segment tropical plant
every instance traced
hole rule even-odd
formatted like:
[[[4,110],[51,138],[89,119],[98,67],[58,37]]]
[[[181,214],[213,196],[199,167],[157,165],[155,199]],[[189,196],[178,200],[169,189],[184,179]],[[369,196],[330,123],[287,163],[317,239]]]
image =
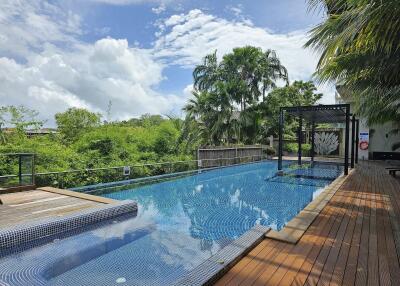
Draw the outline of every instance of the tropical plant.
[[[183,109],[186,113],[185,134],[191,138],[202,138],[201,143],[215,145],[240,142],[252,144],[259,140],[261,121],[261,113],[258,108],[259,101],[261,94],[264,100],[266,92],[276,87],[276,83],[280,80],[284,83],[288,84],[288,77],[286,69],[280,62],[274,51],[268,50],[264,52],[258,48],[248,46],[240,48],[235,48],[232,53],[224,55],[221,62],[218,62],[216,52],[206,56],[201,64],[196,67],[193,72],[194,88],[193,97]],[[196,131],[196,135],[187,132],[189,127],[195,127],[189,130]]]
[[[380,123],[389,121],[400,122],[400,11],[400,0],[309,0],[311,8],[323,7],[328,14],[326,20],[311,30],[309,40],[305,45],[320,51],[321,55],[316,72],[318,79],[323,82],[333,80],[345,86],[351,93],[357,104],[358,112],[364,115],[370,123]]]

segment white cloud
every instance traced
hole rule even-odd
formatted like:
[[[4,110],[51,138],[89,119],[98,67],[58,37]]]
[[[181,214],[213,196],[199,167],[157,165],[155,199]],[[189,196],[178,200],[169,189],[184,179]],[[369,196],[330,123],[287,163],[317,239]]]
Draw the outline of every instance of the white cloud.
[[[65,21],[54,21],[46,15],[51,12],[56,14],[61,13],[56,5],[47,7],[53,11],[45,10],[35,2],[24,10],[23,6],[15,7],[10,1],[6,6],[8,12],[0,11],[0,22],[1,26],[7,21],[16,23],[14,29],[17,33],[8,33],[6,29],[0,28],[0,38],[7,37],[10,45],[0,47],[0,99],[1,105],[24,105],[30,108],[38,110],[43,117],[52,123],[54,114],[70,107],[82,107],[97,112],[104,112],[110,99],[113,106],[113,119],[125,119],[145,113],[167,113],[184,104],[184,98],[174,95],[157,93],[153,88],[163,80],[162,72],[164,65],[155,60],[151,49],[142,49],[135,47],[130,47],[127,40],[123,39],[119,40],[110,38],[101,39],[93,44],[88,44],[78,41],[65,27],[61,29],[59,25],[66,25]],[[71,27],[78,24],[75,17],[68,15]],[[29,15],[30,20],[18,21],[21,15]],[[42,30],[48,24],[50,33],[46,34]],[[22,40],[26,35],[27,30],[31,35],[28,39]],[[64,41],[62,45],[57,45],[60,40]]]
[[[193,84],[190,84],[186,86],[183,90],[183,94],[184,94],[186,98],[189,98],[193,96],[192,91],[193,93],[194,88]]]
[[[60,9],[56,6],[47,2],[33,1],[22,1],[2,0],[0,4],[0,55],[5,54],[24,58],[28,57],[41,49],[44,43],[55,42],[59,42],[72,44],[76,42],[75,37],[83,32],[80,28],[81,20],[79,16],[70,12]]]
[[[165,4],[162,3],[161,5],[157,7],[153,7],[152,10],[152,12],[158,15],[159,14],[163,13],[166,9],[166,8]]]
[[[91,2],[95,2],[99,3],[115,5],[130,5],[147,3],[151,2],[152,3],[158,3],[163,4],[171,2],[175,0],[90,0]]]
[[[302,49],[307,37],[307,31],[296,31],[289,34],[276,34],[262,28],[253,26],[245,21],[230,21],[207,14],[197,9],[184,14],[174,15],[165,20],[161,28],[161,32],[155,44],[156,55],[168,63],[190,68],[199,63],[203,57],[207,54],[217,50],[217,54],[220,58],[225,54],[231,52],[233,48],[248,45],[259,47],[263,49],[272,49],[276,51],[283,64],[287,67],[289,74],[291,80],[309,80],[314,72],[317,63],[318,55],[313,54],[311,50]],[[328,102],[333,102],[333,95],[331,92],[323,101]]]

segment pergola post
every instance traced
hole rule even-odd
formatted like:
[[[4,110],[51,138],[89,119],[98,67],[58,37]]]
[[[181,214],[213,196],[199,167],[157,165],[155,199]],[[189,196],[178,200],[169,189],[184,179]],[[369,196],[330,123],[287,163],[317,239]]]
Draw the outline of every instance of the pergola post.
[[[301,165],[302,163],[302,130],[302,113],[300,112],[299,116],[299,120],[298,137],[298,165]]]
[[[355,117],[353,114],[352,119],[351,136],[351,168],[354,168],[355,160],[355,128],[356,126]]]
[[[344,170],[344,174],[347,175],[348,175],[348,169],[349,149],[349,133],[350,109],[350,105],[348,104],[346,104],[345,119],[345,155]]]
[[[355,163],[358,164],[358,154],[359,138],[359,119],[357,119],[356,122],[356,136],[355,157]]]
[[[279,123],[279,136],[278,155],[278,172],[282,171],[282,161],[283,143],[283,129],[284,119],[283,110],[284,109],[280,108]]]
[[[314,147],[315,139],[315,121],[312,121],[311,138],[311,162],[313,167],[314,161],[315,151]]]

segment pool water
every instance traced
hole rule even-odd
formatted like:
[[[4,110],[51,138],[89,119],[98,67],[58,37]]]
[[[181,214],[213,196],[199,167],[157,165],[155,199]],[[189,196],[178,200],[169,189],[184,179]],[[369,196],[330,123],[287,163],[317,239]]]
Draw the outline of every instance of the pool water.
[[[332,165],[317,165],[313,168],[306,167],[300,168],[286,165],[285,176],[276,177],[277,162],[273,161],[255,163],[212,170],[181,178],[133,188],[128,186],[123,190],[108,193],[103,191],[100,195],[117,200],[134,199],[138,204],[138,217],[111,222],[93,230],[87,231],[12,255],[0,258],[0,286],[3,280],[11,285],[27,285],[29,281],[34,285],[169,285],[194,268],[255,225],[260,224],[279,230],[321,192],[323,188],[341,174],[343,168]]]

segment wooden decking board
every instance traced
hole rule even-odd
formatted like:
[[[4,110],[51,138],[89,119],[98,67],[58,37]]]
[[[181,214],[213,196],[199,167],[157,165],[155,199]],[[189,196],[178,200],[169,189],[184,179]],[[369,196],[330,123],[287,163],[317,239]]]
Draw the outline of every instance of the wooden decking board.
[[[289,254],[287,258],[281,266],[274,274],[269,282],[270,285],[277,285],[282,282],[288,284],[288,280],[293,281],[294,276],[298,271],[303,262],[302,257],[311,250],[314,243],[318,236],[318,231],[320,231],[324,228],[319,229],[311,225],[309,232],[305,234],[302,240],[294,247],[293,251]],[[324,226],[328,221],[327,216],[320,215],[316,219],[315,224]]]
[[[390,234],[396,230],[392,228],[391,221],[390,217],[394,215],[390,212],[393,212],[393,206],[392,202],[388,196],[389,195],[384,195],[382,205],[383,203],[383,208],[386,212],[386,215],[383,216],[384,232],[384,237],[388,254],[387,259],[388,264],[391,283],[392,285],[396,285],[397,282],[400,281],[400,266],[398,262],[399,261],[397,256],[396,247],[393,235]],[[386,189],[390,188],[391,180],[385,181],[382,187]],[[400,188],[400,184],[398,187]]]
[[[104,203],[96,202],[92,200],[88,200],[81,198],[40,190],[30,190],[21,192],[9,193],[0,195],[3,205],[0,205],[0,214],[1,218],[0,223],[0,228],[5,227],[9,227],[21,223],[26,223],[37,219],[41,219],[64,216],[72,213],[90,208],[104,206]]]
[[[235,266],[220,280],[215,284],[220,285],[357,285],[400,285],[400,266],[399,262],[400,244],[400,180],[392,178],[386,173],[381,164],[361,161],[357,168],[340,187],[336,193],[307,230],[296,245],[275,241],[267,238],[251,252],[251,257],[246,257]],[[267,255],[261,255],[266,248],[270,249]]]
[[[338,218],[339,212],[336,213],[333,211],[332,204],[334,204],[340,209],[344,203],[345,198],[341,193],[333,199],[327,206],[323,211],[329,210],[330,214],[326,217],[329,219],[329,222],[321,234],[318,235],[316,242],[313,247],[310,253],[305,257],[300,269],[293,282],[293,285],[303,285],[309,277],[309,274],[315,263],[320,254],[321,249],[325,243],[326,240],[331,230]]]
[[[282,243],[278,243],[268,252],[269,253],[262,258],[264,259],[258,259],[258,257],[254,258],[252,262],[256,262],[256,267],[252,268],[250,264],[248,267],[249,272],[241,272],[235,276],[235,278],[231,281],[230,285],[247,285],[251,284],[265,271],[267,271],[275,266],[275,263],[272,263],[274,258],[283,250],[286,244]]]
[[[363,222],[361,238],[359,254],[358,255],[357,269],[356,276],[355,285],[359,286],[363,285],[363,286],[367,285],[368,277],[368,260],[369,234],[370,222],[371,202],[372,196],[371,194],[370,177],[366,177],[366,179],[364,187],[364,191],[367,192],[367,198],[366,203],[365,210],[363,214],[364,219]]]
[[[334,268],[330,283],[328,284],[334,286],[343,284],[344,277],[346,265],[349,261],[351,252],[351,247],[352,243],[357,244],[359,243],[359,232],[356,230],[359,230],[362,224],[362,217],[363,207],[362,203],[364,198],[364,193],[358,191],[357,198],[355,202],[356,205],[353,210],[349,224],[348,229],[346,233],[340,249],[339,255]],[[360,180],[356,180],[355,190],[359,190],[360,184]],[[356,264],[353,265],[355,271]],[[357,245],[356,249],[358,249]]]
[[[249,254],[242,259],[235,265],[236,269],[241,270],[248,266],[250,262],[251,262],[253,258],[257,258],[258,254],[267,246],[269,242],[267,240],[263,240],[259,245],[249,252]],[[232,280],[236,273],[234,272],[229,272],[221,278],[218,282],[219,283],[227,283]]]
[[[298,257],[292,265],[292,271],[286,274],[284,278],[281,280],[280,285],[289,285],[293,283],[293,285],[300,285],[305,283],[303,282],[307,279],[309,271],[312,267],[314,262],[318,255],[321,246],[324,242],[324,238],[328,235],[330,229],[333,223],[336,218],[336,214],[334,213],[332,208],[326,207],[322,212],[317,218],[316,223],[319,218],[324,220],[315,224],[310,227],[310,231],[307,231],[304,237],[308,237],[308,234],[315,230],[315,233],[312,233],[312,240],[302,239],[297,245],[298,253],[299,253]],[[340,194],[332,199],[332,202],[339,202]]]
[[[277,271],[287,256],[291,251],[294,246],[294,245],[286,243],[283,243],[284,248],[274,257],[274,263],[270,263],[268,266],[261,274],[253,283],[252,281],[252,285],[258,286],[263,285],[270,285],[269,280],[273,274]]]
[[[328,235],[312,268],[305,283],[307,285],[317,285],[318,281],[319,281],[330,252],[331,248],[332,248],[337,234],[344,216],[345,216],[348,211],[348,207],[352,201],[352,196],[345,196],[345,200],[343,206],[339,207],[338,211],[339,213],[334,222],[333,226],[332,226]]]
[[[352,232],[352,228],[348,227],[350,222],[354,220],[350,219],[353,217],[357,205],[356,203],[358,198],[356,197],[350,196],[353,204],[349,205],[349,207],[346,212],[342,220],[338,231],[334,240],[327,259],[323,267],[322,273],[317,285],[329,285],[337,262],[342,245],[345,239],[346,233],[349,237]]]
[[[355,225],[353,236],[351,242],[350,248],[345,268],[344,277],[339,277],[337,285],[354,285],[356,277],[357,270],[358,256],[360,248],[362,229],[364,217],[363,215],[365,210],[367,206],[367,194],[362,188],[361,179],[358,179],[358,185],[356,191],[361,193],[361,199],[359,205],[359,212],[356,220]]]

